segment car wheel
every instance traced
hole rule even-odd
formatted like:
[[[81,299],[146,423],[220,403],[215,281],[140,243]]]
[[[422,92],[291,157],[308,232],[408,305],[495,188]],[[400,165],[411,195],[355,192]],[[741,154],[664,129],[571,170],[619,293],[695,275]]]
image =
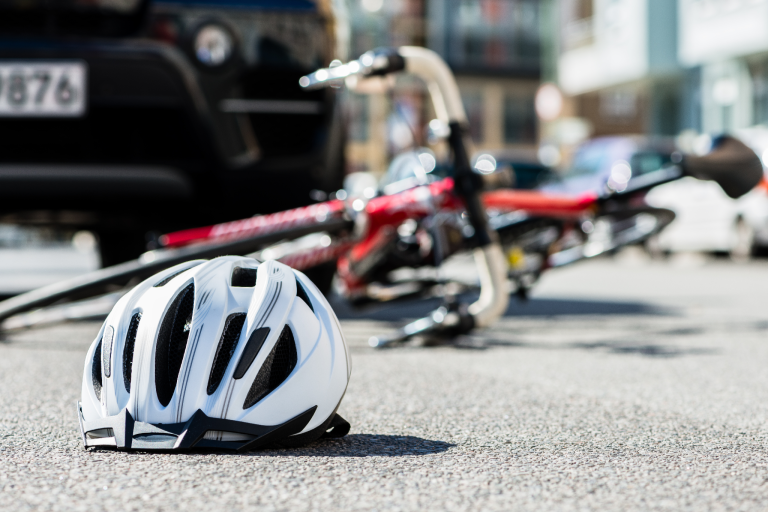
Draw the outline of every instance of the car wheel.
[[[755,235],[754,230],[744,219],[739,218],[734,228],[735,243],[730,252],[731,258],[735,261],[741,262],[748,261],[753,254],[754,248],[754,241]]]
[[[336,271],[336,261],[326,263],[322,264],[303,271],[306,276],[311,280],[326,297],[331,293],[333,278]]]
[[[132,229],[128,230],[116,229],[104,229],[96,231],[102,268],[111,266],[138,258],[146,249],[147,244],[144,231]]]

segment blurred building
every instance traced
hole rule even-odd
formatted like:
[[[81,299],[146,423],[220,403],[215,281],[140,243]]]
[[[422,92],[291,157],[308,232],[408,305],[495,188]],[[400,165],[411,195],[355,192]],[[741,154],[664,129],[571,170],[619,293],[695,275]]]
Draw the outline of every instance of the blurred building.
[[[438,52],[448,63],[456,74],[469,118],[472,137],[477,149],[521,148],[534,151],[538,140],[538,130],[533,98],[539,83],[541,54],[540,21],[540,0],[351,0],[350,13],[353,28],[352,45],[353,57],[378,46],[424,45]],[[350,141],[347,155],[351,170],[383,171],[392,153],[413,143],[423,143],[424,128],[431,118],[431,110],[420,84],[401,80],[394,95],[388,98],[372,96],[366,97],[353,95],[350,99]]]
[[[727,1],[679,0],[679,57],[682,65],[692,69],[698,82],[698,96],[694,95],[687,100],[700,108],[699,126],[703,132],[733,131],[756,125],[768,125],[768,2],[761,0],[735,2]]]
[[[564,93],[571,98],[571,114],[586,120],[591,126],[593,135],[635,133],[676,134],[684,126],[681,97],[686,83],[686,71],[679,65],[677,57],[677,4],[675,0],[560,0],[558,4],[557,80]]]
[[[552,76],[567,97],[565,114],[587,121],[593,135],[628,133],[646,133],[656,135],[675,135],[686,129],[706,133],[731,132],[768,124],[768,0],[548,0],[555,2],[557,21],[555,53],[556,69]]]
[[[540,66],[540,1],[534,0],[427,0],[428,46],[442,55],[456,74],[469,118],[473,139],[478,148],[496,149],[506,147],[522,147],[535,145],[537,141],[537,124],[533,98],[539,84]]]

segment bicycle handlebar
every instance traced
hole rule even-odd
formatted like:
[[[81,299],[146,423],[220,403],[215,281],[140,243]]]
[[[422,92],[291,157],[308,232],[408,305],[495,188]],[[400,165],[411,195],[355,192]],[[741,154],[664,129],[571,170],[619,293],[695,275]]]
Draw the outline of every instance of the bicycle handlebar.
[[[475,245],[482,248],[491,244],[493,240],[493,234],[488,230],[486,214],[479,197],[482,187],[482,178],[472,171],[469,160],[467,133],[467,118],[461,98],[460,92],[453,73],[441,57],[432,50],[420,47],[405,46],[396,49],[384,48],[366,52],[357,60],[337,66],[318,70],[300,79],[298,84],[307,89],[338,85],[341,81],[354,76],[363,78],[386,75],[403,71],[418,77],[426,84],[437,117],[450,128],[448,142],[453,154],[456,191],[465,202],[469,222],[475,232],[473,239]]]
[[[398,48],[381,48],[364,53],[360,58],[338,66],[320,69],[299,79],[300,86],[306,90],[310,90],[339,85],[343,82],[354,89],[354,84],[348,78],[356,77],[364,79],[369,77],[384,76],[404,71],[422,79],[427,86],[437,118],[447,125],[454,122],[465,126],[467,119],[459,91],[452,73],[441,57],[431,50],[420,47],[405,46]]]
[[[384,76],[391,73],[405,70],[405,61],[395,48],[383,48],[366,52],[360,58],[338,66],[320,69],[299,79],[300,86],[307,90],[313,90],[334,85],[347,78],[353,76],[369,77],[374,76]]]
[[[349,78],[353,77],[364,78],[387,75],[403,71],[418,77],[426,84],[437,118],[451,128],[448,142],[453,154],[455,189],[464,201],[469,222],[474,231],[475,257],[481,276],[481,296],[469,309],[476,326],[483,327],[490,325],[505,311],[508,303],[508,292],[505,288],[507,273],[503,254],[494,232],[489,230],[486,213],[481,201],[482,178],[471,170],[467,148],[467,118],[455,78],[449,67],[438,54],[426,48],[405,46],[396,49],[384,48],[366,52],[359,59],[333,67],[318,70],[300,79],[298,85],[307,90],[339,85],[343,82],[353,85]]]

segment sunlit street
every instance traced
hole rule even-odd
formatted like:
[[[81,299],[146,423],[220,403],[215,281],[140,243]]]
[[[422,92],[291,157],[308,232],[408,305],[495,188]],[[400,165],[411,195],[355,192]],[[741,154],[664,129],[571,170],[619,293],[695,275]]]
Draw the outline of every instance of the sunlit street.
[[[108,507],[186,509],[203,499],[213,508],[275,508],[277,502],[290,509],[344,509],[397,508],[509,510],[574,509],[646,510],[650,508],[762,510],[765,506],[767,397],[765,303],[768,291],[754,283],[768,277],[768,265],[762,262],[738,266],[725,261],[650,262],[629,253],[614,260],[595,261],[547,275],[527,304],[513,304],[496,327],[453,346],[374,351],[367,346],[367,338],[392,326],[392,314],[383,309],[356,316],[339,312],[354,357],[353,378],[340,412],[355,425],[347,438],[293,451],[271,450],[241,455],[199,453],[186,455],[94,453],[83,451],[74,421],[83,352],[99,329],[99,323],[79,323],[7,335],[1,348],[3,431],[0,507],[11,510],[27,504],[46,508],[55,503],[74,508],[86,496]],[[314,496],[312,508],[304,504],[307,495]],[[415,305],[409,316],[422,313]]]

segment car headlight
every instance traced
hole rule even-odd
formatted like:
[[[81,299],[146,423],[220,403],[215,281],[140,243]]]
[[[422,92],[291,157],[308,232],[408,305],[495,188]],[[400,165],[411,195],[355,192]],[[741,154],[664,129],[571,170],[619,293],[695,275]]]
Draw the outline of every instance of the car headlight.
[[[204,26],[199,29],[194,39],[194,50],[198,61],[207,66],[214,67],[220,66],[227,62],[232,55],[234,48],[234,41],[232,36],[228,30],[219,25],[210,24]]]

